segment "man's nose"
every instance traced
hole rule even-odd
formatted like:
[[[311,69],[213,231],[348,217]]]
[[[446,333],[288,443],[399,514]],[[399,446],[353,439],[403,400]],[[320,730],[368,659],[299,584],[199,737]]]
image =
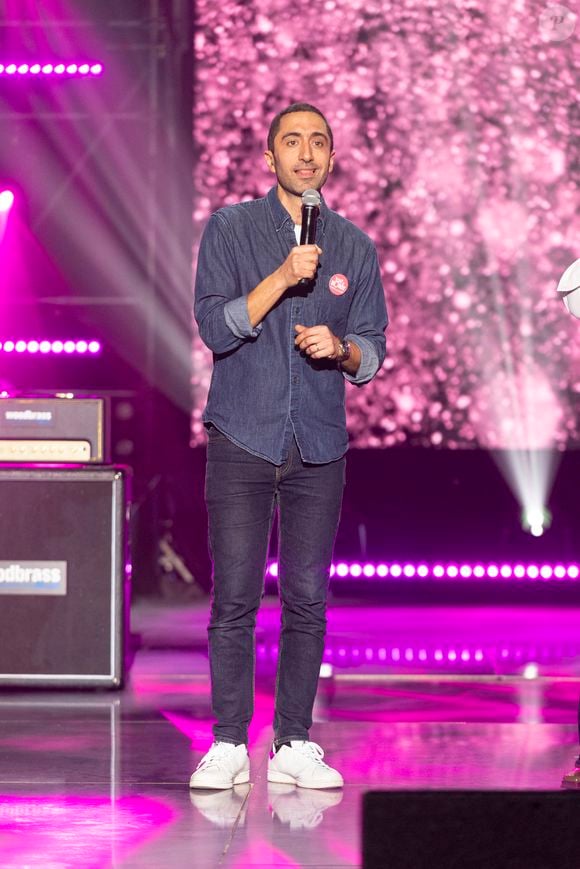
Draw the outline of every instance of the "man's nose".
[[[313,157],[312,151],[310,143],[308,141],[302,142],[300,152],[300,157],[303,161],[308,162],[312,161]]]

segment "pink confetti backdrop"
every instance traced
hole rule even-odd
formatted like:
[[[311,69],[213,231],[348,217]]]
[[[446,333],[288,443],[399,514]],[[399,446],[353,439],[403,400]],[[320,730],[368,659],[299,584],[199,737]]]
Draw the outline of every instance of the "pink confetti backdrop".
[[[560,274],[580,253],[578,194],[580,114],[578,32],[562,36],[545,3],[516,0],[458,0],[454,4],[433,0],[328,0],[319,4],[273,0],[197,0],[194,142],[196,156],[194,216],[196,250],[207,217],[222,205],[263,195],[273,183],[262,159],[270,117],[290,102],[306,99],[326,112],[335,134],[337,166],[324,191],[328,204],[363,228],[377,245],[391,321],[387,334],[388,359],[374,382],[362,389],[348,387],[348,420],[353,447],[419,446],[508,448],[565,447],[579,444],[580,324],[568,316],[555,291]],[[195,335],[193,442],[204,440],[201,418],[211,371],[211,355]]]

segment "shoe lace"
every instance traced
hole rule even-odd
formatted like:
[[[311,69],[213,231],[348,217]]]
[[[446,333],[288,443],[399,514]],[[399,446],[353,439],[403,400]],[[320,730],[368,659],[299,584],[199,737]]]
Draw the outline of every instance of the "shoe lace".
[[[204,757],[200,761],[196,770],[206,769],[212,766],[219,766],[224,759],[231,753],[234,747],[228,743],[216,742],[210,748]]]
[[[328,768],[327,764],[323,762],[324,752],[319,744],[309,741],[303,741],[298,747],[299,751],[308,757],[309,759],[323,767]]]

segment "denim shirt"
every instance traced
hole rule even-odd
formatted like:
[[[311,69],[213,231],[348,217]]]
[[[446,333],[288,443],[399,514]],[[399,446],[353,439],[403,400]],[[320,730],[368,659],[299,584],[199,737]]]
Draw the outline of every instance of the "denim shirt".
[[[348,448],[345,406],[345,378],[359,387],[373,378],[385,358],[385,331],[388,321],[376,252],[372,241],[350,222],[321,204],[316,241],[322,251],[316,278],[309,288],[291,287],[255,328],[250,324],[246,297],[257,285],[281,265],[296,242],[293,222],[273,187],[265,198],[225,207],[211,216],[201,241],[196,279],[194,312],[202,340],[213,353],[214,365],[204,422],[213,425],[240,447],[279,466],[285,462],[294,436],[304,462],[320,464],[338,460]],[[313,360],[295,347],[295,325],[312,326],[326,324],[337,337],[353,339],[361,350],[361,362],[356,375],[349,375],[330,360]]]

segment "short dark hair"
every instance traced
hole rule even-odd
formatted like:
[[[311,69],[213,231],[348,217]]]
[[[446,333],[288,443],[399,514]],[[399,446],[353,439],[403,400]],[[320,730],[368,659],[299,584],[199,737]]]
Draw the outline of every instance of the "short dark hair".
[[[290,105],[275,116],[270,125],[267,141],[267,147],[269,151],[273,152],[274,148],[274,141],[276,136],[279,131],[282,117],[291,114],[299,112],[310,112],[318,115],[324,122],[326,126],[330,142],[330,150],[333,151],[333,133],[327,119],[321,110],[310,104],[302,102],[297,102]]]

